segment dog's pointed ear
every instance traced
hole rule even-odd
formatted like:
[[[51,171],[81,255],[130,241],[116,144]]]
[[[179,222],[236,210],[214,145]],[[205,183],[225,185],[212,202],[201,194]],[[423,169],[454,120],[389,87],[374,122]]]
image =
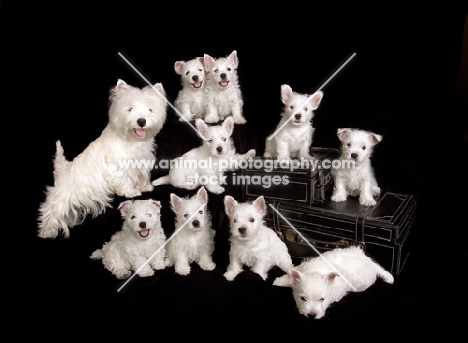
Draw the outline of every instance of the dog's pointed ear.
[[[123,90],[127,90],[131,88],[131,86],[127,84],[124,80],[120,79],[118,79],[116,84],[113,89],[113,93],[116,94]]]
[[[214,58],[207,54],[204,54],[203,60],[205,61],[203,63],[205,67],[209,69],[213,65],[214,61]]]
[[[199,190],[197,192],[197,198],[203,202],[203,203],[207,203],[208,201],[208,195],[206,190],[204,186],[201,186]]]
[[[131,205],[133,201],[131,200],[127,200],[122,202],[121,202],[118,207],[118,209],[121,213],[122,217],[123,216],[129,215],[128,214],[130,210]]]
[[[382,141],[383,137],[382,135],[377,134],[373,133],[369,133],[369,138],[373,145],[377,145],[376,144]]]
[[[161,208],[161,202],[158,200],[156,200],[150,199],[152,205],[156,207],[159,211]]]
[[[311,96],[309,101],[312,107],[312,110],[316,110],[319,106],[323,98],[323,92],[321,91],[317,91]]]
[[[178,212],[180,207],[181,202],[181,198],[176,195],[177,194],[171,193],[170,196],[170,200],[172,209],[174,212]]]
[[[334,281],[337,276],[338,278],[338,274],[334,272],[332,272],[324,276],[326,284],[329,285],[331,285]]]
[[[222,126],[228,133],[230,137],[231,136],[233,132],[234,128],[234,121],[232,116],[229,116],[223,121]]]
[[[290,269],[288,273],[290,282],[292,286],[297,286],[300,284],[303,279],[303,274],[299,271],[295,269]]]
[[[253,203],[254,206],[257,212],[263,216],[266,212],[266,205],[265,201],[264,196],[259,196]]]
[[[162,83],[156,83],[153,85],[153,89],[157,90],[158,91],[160,95],[164,96],[166,95],[165,90],[163,87]]]
[[[175,72],[180,75],[182,75],[183,70],[185,63],[185,61],[176,61],[174,65]]]
[[[337,135],[340,141],[343,141],[348,138],[350,133],[350,129],[348,128],[339,128],[337,131]]]
[[[228,216],[230,216],[233,214],[235,206],[237,206],[238,202],[231,196],[227,195],[224,198],[224,205],[225,211]]]
[[[195,126],[197,127],[199,134],[200,135],[203,137],[205,136],[206,131],[208,127],[208,126],[204,121],[203,119],[199,118],[197,118],[195,122]]]
[[[205,62],[204,57],[196,57],[196,58],[199,62],[203,64],[203,66],[205,66]]]
[[[228,56],[228,60],[229,62],[237,67],[238,66],[238,62],[237,51],[235,50]]]
[[[293,94],[292,88],[288,85],[287,84],[283,84],[282,86],[281,84],[281,100],[283,103],[284,104],[288,103],[291,99]]]

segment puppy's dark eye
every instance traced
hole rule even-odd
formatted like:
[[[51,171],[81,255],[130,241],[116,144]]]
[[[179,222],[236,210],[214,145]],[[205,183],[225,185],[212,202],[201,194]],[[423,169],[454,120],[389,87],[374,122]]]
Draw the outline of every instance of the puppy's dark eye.
[[[204,71],[202,70],[204,69],[199,69],[200,72]]]
[[[130,113],[133,109],[133,107],[130,107],[128,110]]]
[[[183,215],[185,219],[186,218],[190,216],[186,213]]]
[[[351,143],[347,143],[347,147],[351,147],[353,145]]]
[[[199,214],[203,214],[203,211],[201,210],[200,209]]]
[[[209,142],[207,143],[213,143],[213,140],[211,139],[207,141]]]
[[[152,112],[152,110],[153,109],[149,108],[149,111]]]
[[[216,69],[215,68],[214,73],[217,73],[218,71],[218,69]]]
[[[223,136],[222,141],[226,141],[227,140],[225,136],[224,138]]]
[[[230,73],[231,69],[231,68],[227,68],[227,69]]]
[[[320,298],[319,301],[320,302],[324,302],[325,299],[324,298]]]
[[[253,217],[250,217],[249,220],[249,222],[253,223],[255,220]]]
[[[307,296],[302,296],[301,295],[300,300],[304,301],[304,302],[308,300]]]
[[[233,219],[233,223],[237,223],[237,219]]]
[[[132,214],[131,219],[135,219],[136,217],[137,216],[133,215]]]
[[[304,107],[304,111],[306,111],[307,113],[308,109],[307,107],[306,107]]]
[[[290,106],[290,109],[293,110],[294,108],[294,106]]]
[[[189,75],[191,73],[188,71],[187,70],[186,75]]]
[[[362,146],[362,150],[366,150],[366,146]]]
[[[152,214],[150,213],[147,214],[148,217],[152,217]]]

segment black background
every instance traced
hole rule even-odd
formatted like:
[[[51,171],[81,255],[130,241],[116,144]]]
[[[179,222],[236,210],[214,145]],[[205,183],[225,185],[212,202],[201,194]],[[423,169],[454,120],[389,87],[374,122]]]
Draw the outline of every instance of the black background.
[[[88,2],[59,5],[4,2],[1,12],[4,149],[6,161],[4,195],[6,204],[3,245],[6,249],[8,290],[2,310],[9,316],[35,322],[45,319],[52,327],[69,318],[82,318],[71,327],[79,328],[87,319],[95,324],[117,315],[118,321],[102,327],[106,332],[118,332],[123,325],[142,320],[125,328],[130,332],[189,329],[193,337],[205,338],[208,332],[219,332],[219,339],[256,330],[266,338],[284,335],[289,338],[359,328],[359,335],[376,327],[395,334],[404,327],[418,333],[439,329],[454,333],[466,316],[467,198],[467,80],[458,82],[466,9],[460,5],[411,9],[394,6],[369,7],[288,3],[273,7],[256,9],[231,3],[209,5],[205,3],[137,5],[112,3],[106,6]],[[261,155],[265,138],[279,121],[281,84],[289,84],[296,92],[313,93],[350,57],[356,54],[336,76],[323,87],[324,98],[314,118],[316,146],[338,147],[337,127],[359,127],[384,135],[372,158],[382,188],[418,195],[419,209],[414,238],[414,252],[402,275],[392,287],[379,282],[365,293],[348,295],[322,322],[304,318],[296,312],[289,290],[278,290],[247,272],[230,284],[222,276],[226,256],[218,250],[219,266],[211,275],[196,268],[189,277],[181,278],[168,269],[147,280],[137,280],[122,294],[115,294],[120,283],[98,264],[87,256],[121,226],[120,218],[115,209],[73,230],[69,240],[44,241],[36,237],[38,204],[43,201],[45,186],[53,183],[52,162],[56,140],[60,140],[70,161],[101,133],[106,124],[109,91],[119,78],[137,87],[147,84],[121,57],[121,53],[150,83],[162,82],[169,99],[174,99],[181,85],[173,68],[174,62],[208,54],[217,58],[237,50],[240,82],[244,97],[245,135],[242,148],[255,147]],[[173,152],[184,137],[173,134],[173,140],[158,140],[159,150]],[[168,128],[174,115],[169,109]]]

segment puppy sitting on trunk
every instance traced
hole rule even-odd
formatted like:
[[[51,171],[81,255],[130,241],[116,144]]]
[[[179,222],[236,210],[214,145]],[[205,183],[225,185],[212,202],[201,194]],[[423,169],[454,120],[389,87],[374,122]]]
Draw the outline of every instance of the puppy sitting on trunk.
[[[230,262],[224,275],[227,280],[232,281],[243,269],[246,266],[266,280],[270,269],[277,266],[286,273],[293,267],[292,259],[285,244],[277,235],[274,230],[265,226],[264,219],[267,209],[265,201],[262,195],[252,202],[239,203],[231,196],[224,196],[225,211],[229,218],[230,224],[230,247],[229,258]]]
[[[371,158],[374,146],[382,140],[383,136],[365,130],[345,128],[341,128],[337,130],[337,135],[341,143],[340,167],[332,169],[332,175],[334,179],[334,188],[331,200],[337,202],[341,202],[346,200],[348,196],[359,197],[360,204],[366,206],[372,206],[376,204],[374,197],[379,196],[381,190],[377,183],[371,163]]]
[[[166,254],[165,245],[166,237],[161,225],[160,213],[161,205],[159,201],[150,199],[148,200],[128,200],[123,202],[119,205],[119,209],[124,220],[121,230],[116,233],[111,237],[110,241],[104,244],[102,248],[94,251],[90,257],[93,259],[102,259],[103,266],[119,279],[128,278],[133,270],[141,277],[146,277],[154,275],[154,270],[160,270],[165,268],[166,264],[165,260]]]

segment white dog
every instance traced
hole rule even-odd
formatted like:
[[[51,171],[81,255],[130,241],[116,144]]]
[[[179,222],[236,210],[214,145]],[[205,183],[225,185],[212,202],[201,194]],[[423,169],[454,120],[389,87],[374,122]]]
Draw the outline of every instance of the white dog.
[[[155,136],[161,129],[166,119],[167,109],[164,90],[162,84],[158,83],[151,87],[147,86],[141,89],[130,86],[121,79],[110,92],[109,121],[99,137],[94,141],[80,154],[71,161],[66,160],[60,141],[56,142],[56,151],[54,163],[54,185],[46,187],[46,200],[40,205],[38,237],[47,238],[55,238],[61,230],[66,238],[70,236],[69,228],[81,224],[88,215],[96,216],[105,211],[113,199],[114,194],[128,198],[132,198],[153,190],[150,180],[151,167],[135,167],[119,164],[131,160],[154,160]]]
[[[293,296],[300,314],[307,316],[312,316],[316,319],[322,318],[330,305],[340,300],[350,292],[362,292],[375,283],[378,277],[393,285],[394,279],[391,273],[387,271],[365,254],[363,249],[358,246],[352,246],[344,249],[339,248],[327,251],[320,255],[304,261],[296,267],[290,270],[288,274],[276,278],[273,284],[277,286],[292,287]]]
[[[287,161],[293,158],[312,160],[313,158],[309,152],[312,144],[313,136],[315,130],[312,124],[312,119],[314,116],[314,111],[318,108],[323,97],[323,92],[318,91],[311,95],[297,93],[293,91],[289,85],[283,84],[281,87],[281,100],[283,104],[283,109],[281,115],[281,119],[274,133],[267,137],[265,145],[265,149],[264,158],[276,158],[281,161]]]
[[[212,254],[214,250],[214,244],[215,230],[212,228],[211,215],[207,209],[208,195],[206,190],[202,185],[195,195],[189,198],[181,198],[173,193],[170,194],[171,206],[176,216],[175,225],[176,231],[181,228],[168,242],[167,247],[167,266],[175,266],[175,273],[182,275],[188,275],[191,270],[190,263],[195,262],[199,265],[201,269],[209,271],[214,269],[216,266],[212,259]]]
[[[194,120],[197,118],[203,118],[205,111],[205,76],[204,61],[203,56],[186,61],[176,61],[174,65],[175,72],[179,75],[182,87],[175,100],[174,105],[180,113],[179,121],[189,121]]]
[[[264,217],[267,210],[265,201],[263,196],[258,197],[252,202],[239,203],[231,196],[225,196],[224,201],[225,211],[229,218],[230,222],[230,247],[229,258],[230,262],[224,275],[227,280],[232,281],[239,273],[243,271],[244,266],[250,267],[251,271],[258,274],[266,281],[269,271],[272,267],[277,266],[286,273],[293,267],[292,259],[285,244],[272,229],[264,225]]]
[[[233,117],[229,116],[219,125],[208,125],[201,119],[197,119],[195,122],[199,134],[205,138],[201,146],[194,148],[183,155],[174,160],[168,174],[153,181],[154,186],[166,184],[171,184],[176,187],[188,189],[195,189],[203,184],[210,192],[217,194],[223,193],[225,189],[221,184],[226,184],[224,175],[225,171],[239,169],[239,164],[241,160],[255,157],[255,149],[251,149],[245,154],[237,154],[231,137],[234,129],[234,124]]]
[[[345,201],[349,195],[355,197],[359,197],[360,204],[366,206],[372,206],[376,204],[374,197],[377,197],[381,191],[377,183],[370,159],[373,151],[374,146],[382,140],[383,136],[370,132],[357,129],[341,128],[337,130],[337,135],[341,143],[340,168],[331,169],[334,180],[334,188],[331,200],[337,202]]]
[[[232,115],[235,124],[245,124],[246,120],[243,115],[243,100],[237,74],[238,62],[237,52],[235,50],[227,57],[214,58],[204,53],[204,63],[206,74],[206,111],[204,119],[206,123],[215,123],[225,119],[226,116]]]
[[[160,213],[161,205],[159,201],[150,199],[148,200],[126,200],[119,205],[119,209],[124,220],[121,230],[116,233],[111,237],[110,241],[104,244],[102,248],[94,251],[90,257],[93,259],[102,259],[103,266],[119,279],[123,279],[129,277],[134,270],[139,277],[146,277],[154,275],[154,270],[160,270],[166,267],[165,259],[166,255],[165,245],[166,237],[161,225]]]

